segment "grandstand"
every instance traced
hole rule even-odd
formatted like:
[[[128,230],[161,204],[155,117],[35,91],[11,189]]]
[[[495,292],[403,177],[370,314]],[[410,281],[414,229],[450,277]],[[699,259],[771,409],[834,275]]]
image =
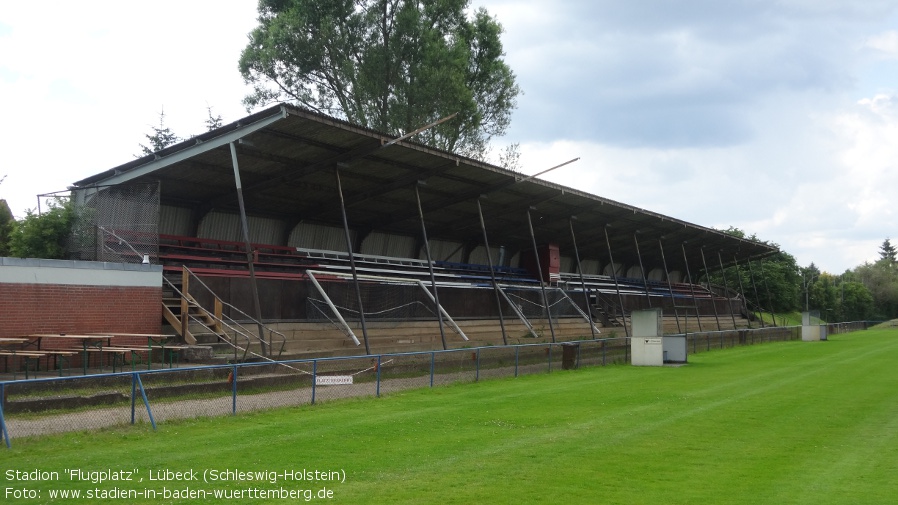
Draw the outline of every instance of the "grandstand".
[[[166,281],[162,303],[167,324],[189,344],[209,344],[240,359],[254,353],[272,357],[379,353],[539,341],[558,341],[628,334],[628,314],[635,309],[662,307],[667,332],[741,328],[756,324],[747,317],[759,307],[749,307],[740,286],[715,286],[699,282],[704,275],[734,265],[743,265],[776,252],[774,248],[566,187],[400,139],[288,105],[277,105],[163,150],[76,182],[71,190],[81,218],[71,240],[76,259],[163,264]]]

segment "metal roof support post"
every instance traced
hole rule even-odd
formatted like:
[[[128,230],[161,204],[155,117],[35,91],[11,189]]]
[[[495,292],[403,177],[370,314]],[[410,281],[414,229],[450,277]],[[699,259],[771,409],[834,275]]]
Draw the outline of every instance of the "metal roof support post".
[[[247,262],[249,270],[257,327],[258,325],[259,336],[263,349],[263,355],[270,357],[271,344],[270,340],[266,342],[264,329],[262,323],[261,305],[259,295],[257,282],[254,269],[253,254],[248,228],[248,223],[243,195],[235,144],[232,141],[229,145],[231,154],[239,207],[241,221],[246,250]]]
[[[718,331],[722,330],[719,319],[718,311],[716,305],[715,295],[712,289],[711,285],[710,272],[708,268],[703,250],[704,250],[704,246],[700,246],[700,253],[702,260],[706,277],[708,281],[708,290],[711,296],[711,303],[714,314],[717,327]]]
[[[545,289],[545,284],[543,281],[543,276],[540,259],[531,218],[530,209],[526,211],[529,229],[531,236],[532,242],[539,278],[541,292],[552,338],[552,343],[556,342],[556,338],[549,304]]]
[[[734,265],[736,269],[737,277],[739,284],[739,291],[746,309],[746,316],[748,320],[748,325],[750,330],[752,327],[751,318],[749,313],[749,309],[744,289],[740,270],[736,256],[734,254]]]
[[[646,274],[643,263],[639,247],[637,236],[639,232],[638,230],[634,232],[633,237],[639,263],[646,296],[649,308],[653,307],[652,306],[651,299],[649,292]]]
[[[671,302],[674,309],[675,318],[677,326],[678,332],[682,334],[682,329],[680,328],[680,324],[678,314],[676,297],[674,295],[667,264],[662,241],[660,237],[658,241],[661,254],[662,262],[666,277],[671,298]]]
[[[569,223],[577,267],[578,272],[586,304],[586,308],[589,319],[591,334],[593,340],[596,340],[596,333],[593,322],[592,308],[589,299],[589,295],[586,286],[581,264],[576,238],[573,225],[573,217],[569,219]]]
[[[486,251],[490,273],[498,310],[499,320],[504,345],[508,345],[507,337],[502,309],[502,303],[492,258],[480,200],[479,197],[476,201],[480,223],[484,239],[484,243]]]
[[[335,167],[335,176],[341,211],[345,237],[348,254],[353,281],[357,297],[357,301],[359,309],[360,322],[362,329],[363,339],[365,346],[366,354],[371,355],[361,293],[354,256],[352,243],[348,225],[348,221],[339,170],[339,168]]]
[[[731,304],[729,302],[729,291],[728,284],[724,267],[722,261],[722,257],[720,251],[718,251],[718,256],[721,273],[722,277],[723,277],[724,287],[727,294],[728,304],[730,314],[732,319],[734,331],[737,327],[734,313],[733,312]]]
[[[414,188],[419,216],[421,225],[423,241],[426,254],[430,277],[433,290],[434,302],[437,315],[442,344],[444,350],[448,349],[445,334],[441,304],[440,306],[438,291],[435,279],[432,256],[430,251],[419,191],[417,183]]]
[[[610,238],[607,229],[608,225],[605,225],[604,229],[604,233],[609,256],[610,263],[612,268],[612,278],[613,278],[621,312],[622,324],[624,328],[626,337],[630,337],[629,331],[626,322],[626,316],[623,303],[622,296],[616,274],[615,273],[615,265],[610,244]]]
[[[767,281],[767,276],[765,276],[761,279],[764,281],[765,289],[767,296],[768,306],[771,316],[774,327],[777,327],[776,318],[775,314],[773,311],[773,302],[771,294],[769,289],[769,285]]]
[[[681,248],[683,255],[684,259],[684,263],[686,268],[687,277],[689,281],[690,289],[693,301],[696,319],[698,326],[700,332],[703,331],[701,323],[701,319],[699,311],[699,308],[693,282],[690,271],[688,262],[688,258],[686,254],[685,247],[685,242],[681,243]],[[687,332],[688,330],[688,322],[687,324]]]
[[[763,310],[760,304],[760,300],[755,280],[753,273],[753,269],[750,257],[747,261],[748,267],[749,267],[750,277],[756,301],[758,302],[759,315],[761,322],[761,328],[766,327],[763,319]]]

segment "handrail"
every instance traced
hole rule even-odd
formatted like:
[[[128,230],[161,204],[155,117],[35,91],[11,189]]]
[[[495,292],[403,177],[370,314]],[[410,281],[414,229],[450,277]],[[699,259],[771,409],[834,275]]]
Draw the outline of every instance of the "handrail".
[[[235,361],[237,358],[237,351],[242,349],[243,353],[242,359],[244,360],[251,344],[251,339],[247,334],[232,326],[215,315],[206,311],[217,323],[222,324],[232,331],[234,335],[229,335],[234,341],[234,342],[221,338],[221,336],[215,328],[211,328],[203,321],[187,313],[182,313],[182,317],[186,316],[188,320],[198,324],[210,332],[219,336],[220,339],[234,348],[235,356]],[[190,300],[187,294],[184,293],[168,279],[163,276],[163,281],[182,299]],[[246,341],[246,347],[240,347],[236,342],[236,335],[242,336]]]
[[[230,316],[224,316],[233,324],[246,331],[247,334],[251,335],[262,344],[263,348],[270,345],[271,340],[274,335],[279,336],[281,345],[278,351],[278,357],[282,354],[286,346],[286,336],[282,333],[266,326],[262,323],[235,306],[223,300],[213,291],[193,272],[186,265],[181,268],[190,275],[218,301],[221,305],[226,306],[244,316],[249,320],[257,324],[268,332],[269,342],[265,342],[264,335],[256,335]],[[222,314],[215,314],[213,317],[217,319],[221,318]],[[224,319],[220,320],[224,323]]]

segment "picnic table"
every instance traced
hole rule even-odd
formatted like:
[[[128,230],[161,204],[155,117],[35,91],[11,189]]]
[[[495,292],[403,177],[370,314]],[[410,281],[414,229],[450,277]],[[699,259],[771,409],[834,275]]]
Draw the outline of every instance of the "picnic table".
[[[168,345],[169,341],[177,337],[176,335],[172,334],[135,333],[128,333],[110,332],[106,334],[116,337],[129,337],[146,338],[148,347],[147,370],[151,369],[152,365],[152,355],[154,345],[158,346],[162,352],[162,363],[164,368],[165,354],[165,350],[167,346],[169,350],[180,350],[186,347],[178,345]],[[170,369],[172,366],[171,353],[170,356]]]
[[[88,347],[99,349],[103,349],[104,343],[107,347],[111,344],[112,335],[105,334],[101,335],[53,334],[33,334],[28,337],[36,340],[38,350],[41,350],[41,343],[44,338],[75,340],[80,341],[82,346],[82,356],[83,374],[86,375],[89,360]],[[64,348],[59,350],[65,351],[70,349]]]

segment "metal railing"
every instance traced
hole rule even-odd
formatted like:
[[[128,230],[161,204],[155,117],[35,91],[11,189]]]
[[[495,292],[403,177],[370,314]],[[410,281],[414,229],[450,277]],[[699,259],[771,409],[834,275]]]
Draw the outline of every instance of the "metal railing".
[[[432,387],[445,384],[550,372],[583,367],[630,363],[629,337],[564,342],[468,348],[434,351],[191,367],[0,382],[0,429],[8,447],[11,439],[63,432],[96,429],[118,425],[146,423],[155,428],[157,423],[175,419],[224,415],[276,407],[309,404],[360,396],[375,397],[407,389]],[[687,348],[691,354],[714,349],[800,339],[801,327],[772,327],[767,328],[691,333],[687,334]],[[862,329],[866,326],[862,322],[831,325],[833,333]]]
[[[181,317],[189,317],[191,321],[199,323],[206,329],[220,336],[221,340],[235,347],[235,360],[238,348],[235,335],[239,335],[248,341],[246,348],[241,348],[244,360],[248,354],[271,361],[271,356],[260,355],[249,350],[252,341],[259,343],[262,349],[268,349],[270,355],[276,339],[279,345],[275,359],[281,356],[286,347],[287,338],[284,334],[265,325],[235,306],[225,301],[220,297],[193,272],[187,266],[182,266],[182,284],[180,288],[163,276],[164,282],[182,299],[182,308]],[[193,285],[199,284],[213,300],[213,307],[211,311],[201,306],[189,293],[189,286],[192,282]],[[208,316],[215,321],[212,327],[204,323],[194,316],[190,316],[185,310],[190,303],[194,303]],[[241,318],[258,325],[260,335],[249,329],[242,323],[224,312],[225,307],[233,314],[239,314]],[[223,338],[225,334],[232,337],[234,341],[229,342]],[[181,333],[187,330],[182,320]]]

